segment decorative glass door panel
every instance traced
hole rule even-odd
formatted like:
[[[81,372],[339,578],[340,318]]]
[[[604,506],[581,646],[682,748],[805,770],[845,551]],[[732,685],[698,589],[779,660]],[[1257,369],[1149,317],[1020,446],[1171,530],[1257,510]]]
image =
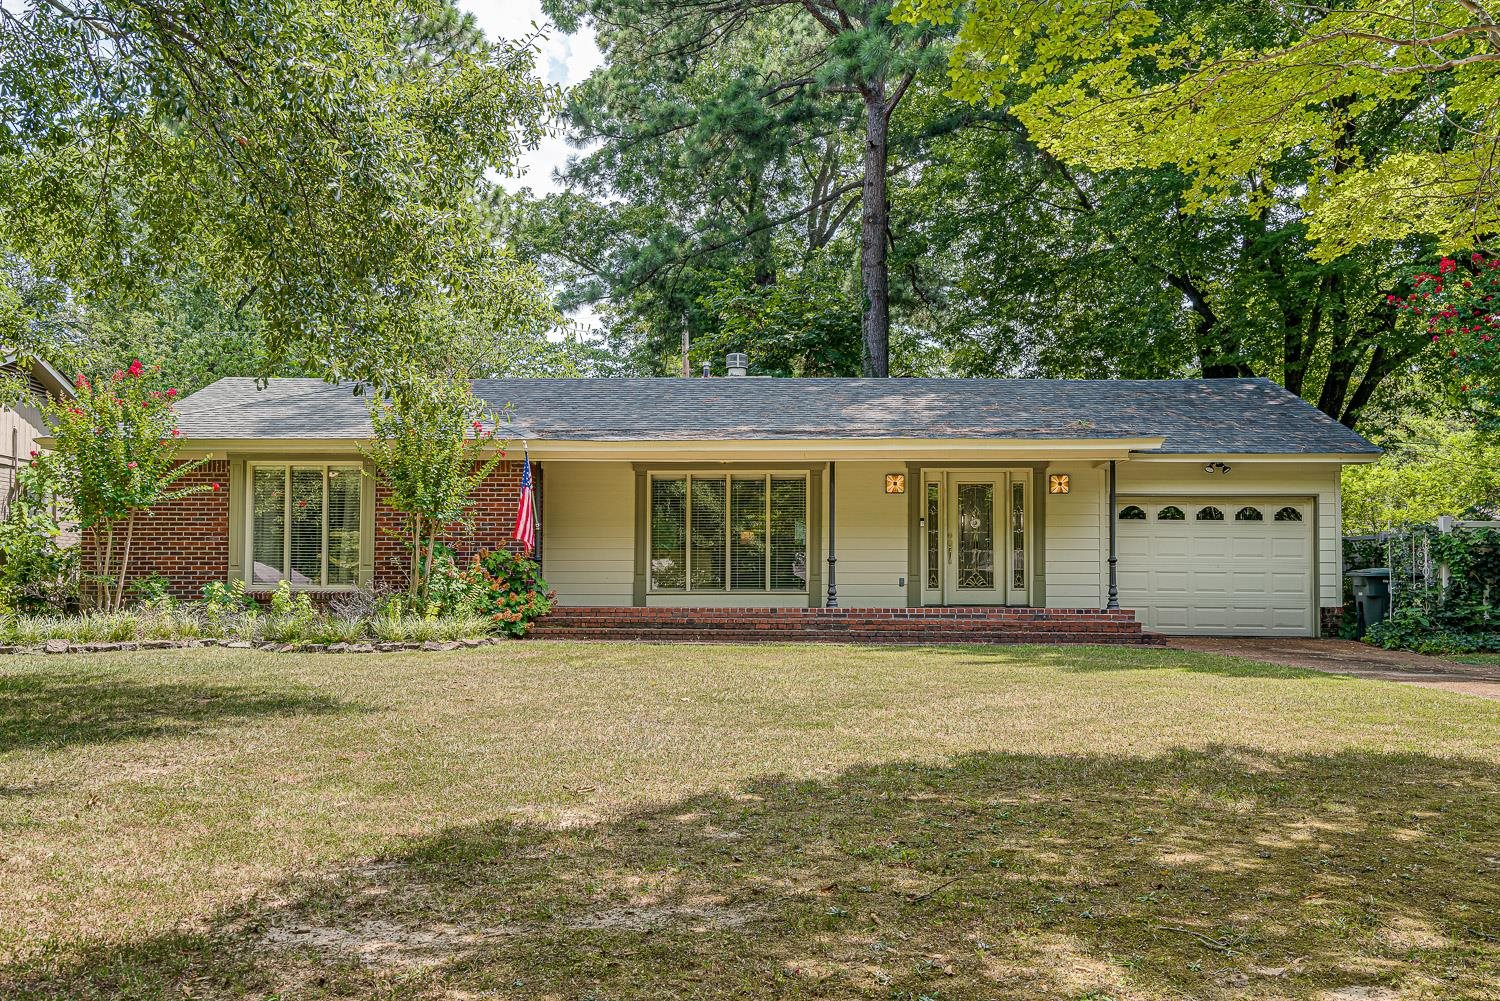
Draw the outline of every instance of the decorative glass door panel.
[[[947,572],[945,576],[944,601],[948,604],[1005,604],[1004,557],[1004,542],[1005,509],[996,505],[1004,496],[1005,475],[973,475],[949,473],[948,494],[948,525],[945,535]]]
[[[989,590],[995,588],[994,505],[994,484],[959,482],[957,486],[957,587],[966,590]]]

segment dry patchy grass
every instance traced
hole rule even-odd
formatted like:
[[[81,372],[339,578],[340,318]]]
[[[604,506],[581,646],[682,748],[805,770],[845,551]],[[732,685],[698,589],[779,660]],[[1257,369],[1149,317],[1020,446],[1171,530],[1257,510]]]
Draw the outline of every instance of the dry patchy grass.
[[[1488,700],[1177,651],[1031,648],[915,650],[811,646],[734,647],[524,643],[492,650],[336,658],[219,650],[9,660],[0,670],[0,997],[740,998],[1067,999],[1500,998],[1500,705]]]

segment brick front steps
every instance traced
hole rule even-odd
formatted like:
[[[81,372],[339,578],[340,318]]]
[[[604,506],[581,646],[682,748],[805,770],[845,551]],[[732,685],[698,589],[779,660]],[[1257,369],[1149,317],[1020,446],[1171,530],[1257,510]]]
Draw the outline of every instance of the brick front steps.
[[[834,642],[908,644],[1092,643],[1134,645],[1161,645],[1164,637],[1145,632],[1129,610],[997,608],[979,607],[791,609],[618,607],[559,607],[535,625],[532,636],[541,639],[569,639],[703,642]]]

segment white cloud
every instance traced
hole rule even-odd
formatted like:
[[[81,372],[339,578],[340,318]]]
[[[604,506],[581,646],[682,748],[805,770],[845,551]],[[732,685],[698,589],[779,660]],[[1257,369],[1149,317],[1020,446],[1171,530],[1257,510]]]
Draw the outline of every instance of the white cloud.
[[[592,29],[585,26],[573,35],[563,34],[544,17],[539,0],[460,0],[460,6],[474,15],[486,34],[492,38],[521,38],[540,30],[545,34],[539,41],[538,70],[549,83],[570,87],[580,82],[602,63],[602,56],[595,42]],[[577,151],[555,132],[544,139],[539,148],[525,155],[522,176],[501,178],[500,182],[509,190],[527,187],[540,194],[560,190],[552,175]]]

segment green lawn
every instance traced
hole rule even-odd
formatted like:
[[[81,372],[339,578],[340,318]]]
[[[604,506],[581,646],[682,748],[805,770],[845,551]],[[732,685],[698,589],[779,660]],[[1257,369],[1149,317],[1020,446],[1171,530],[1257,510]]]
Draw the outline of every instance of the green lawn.
[[[0,998],[556,998],[1209,999],[1328,998],[1500,998],[1500,702],[1167,650],[656,646],[527,642],[481,651],[346,657],[206,650],[0,660]]]
[[[1490,666],[1500,666],[1500,653],[1480,653],[1476,654],[1458,655],[1451,659],[1461,663]]]

